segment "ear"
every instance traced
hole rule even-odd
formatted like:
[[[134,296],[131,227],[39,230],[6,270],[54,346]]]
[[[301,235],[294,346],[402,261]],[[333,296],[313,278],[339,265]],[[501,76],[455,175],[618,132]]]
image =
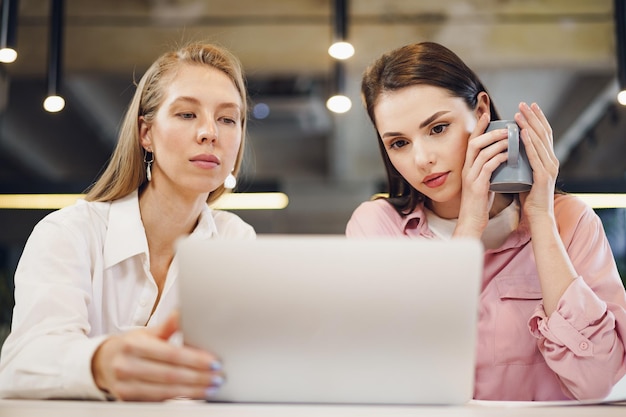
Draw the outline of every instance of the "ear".
[[[480,118],[484,113],[490,114],[490,96],[485,92],[483,91],[478,94],[477,98],[477,102],[475,110],[476,118]]]
[[[143,116],[140,116],[138,120],[139,133],[140,143],[143,148],[147,150],[152,148],[152,144],[150,132],[150,126]]]

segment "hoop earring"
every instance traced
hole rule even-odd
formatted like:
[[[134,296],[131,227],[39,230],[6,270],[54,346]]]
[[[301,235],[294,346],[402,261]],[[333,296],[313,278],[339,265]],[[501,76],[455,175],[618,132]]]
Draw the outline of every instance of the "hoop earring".
[[[146,165],[146,173],[147,181],[150,182],[151,180],[151,166],[154,161],[154,156],[152,152],[147,150],[144,150],[144,157],[143,161]],[[148,156],[149,153],[149,158]]]
[[[236,177],[231,172],[226,178],[224,182],[224,188],[229,189],[234,189],[237,183]]]

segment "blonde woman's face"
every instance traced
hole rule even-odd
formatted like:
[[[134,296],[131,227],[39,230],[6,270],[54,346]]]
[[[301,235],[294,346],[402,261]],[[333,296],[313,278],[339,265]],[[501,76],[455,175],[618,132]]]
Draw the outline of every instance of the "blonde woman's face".
[[[234,168],[243,135],[242,120],[243,107],[239,93],[232,81],[226,74],[214,68],[202,65],[185,65],[180,67],[171,82],[167,84],[163,101],[151,124],[141,121],[140,127],[142,147],[153,151],[152,181],[162,186],[168,186],[177,193],[206,194],[216,189]]]

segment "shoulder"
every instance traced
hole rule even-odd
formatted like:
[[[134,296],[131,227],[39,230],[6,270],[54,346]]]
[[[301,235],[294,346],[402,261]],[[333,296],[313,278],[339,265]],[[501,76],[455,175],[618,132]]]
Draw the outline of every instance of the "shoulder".
[[[594,210],[586,203],[578,197],[570,194],[556,194],[554,202],[555,217],[558,226],[559,232],[566,242],[569,240],[577,233],[582,232],[593,235],[604,232],[601,220]]]
[[[235,214],[227,211],[211,209],[210,213],[213,218],[218,234],[223,237],[252,238],[256,236],[256,233],[253,227]]]
[[[404,234],[404,226],[406,221],[391,204],[384,199],[377,199],[375,200],[367,201],[360,204],[353,212],[346,226],[346,235],[350,237],[363,237],[381,235],[393,235]]]
[[[35,229],[42,228],[59,228],[76,231],[78,233],[85,232],[92,229],[102,227],[106,228],[111,202],[90,202],[83,200],[78,200],[75,204],[62,208],[47,215],[35,226]]]
[[[67,260],[67,256],[76,256],[77,253],[84,254],[89,252],[93,245],[103,241],[106,235],[108,226],[108,214],[110,207],[110,203],[97,203],[80,200],[73,205],[62,208],[47,215],[36,224],[29,236],[24,248],[24,256],[28,253],[40,256],[43,251],[49,257],[56,257]]]
[[[595,212],[590,206],[577,196],[570,194],[556,194],[554,198],[554,208],[557,221],[562,222],[578,222],[587,218],[595,219],[597,216]]]
[[[401,218],[400,214],[397,211],[387,200],[381,198],[372,200],[361,203],[354,211],[351,218],[366,217],[372,216],[377,217],[394,217]]]

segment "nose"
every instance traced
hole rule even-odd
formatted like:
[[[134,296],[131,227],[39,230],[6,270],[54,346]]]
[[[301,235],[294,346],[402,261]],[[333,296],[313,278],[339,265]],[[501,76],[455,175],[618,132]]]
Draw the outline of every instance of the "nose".
[[[415,140],[413,144],[414,161],[418,167],[423,168],[427,167],[434,164],[436,160],[436,155],[431,146],[430,146],[424,141],[419,140]]]
[[[199,130],[197,139],[199,143],[203,143],[208,141],[213,142],[217,141],[218,137],[218,133],[217,126],[214,124],[216,123],[206,122]]]

